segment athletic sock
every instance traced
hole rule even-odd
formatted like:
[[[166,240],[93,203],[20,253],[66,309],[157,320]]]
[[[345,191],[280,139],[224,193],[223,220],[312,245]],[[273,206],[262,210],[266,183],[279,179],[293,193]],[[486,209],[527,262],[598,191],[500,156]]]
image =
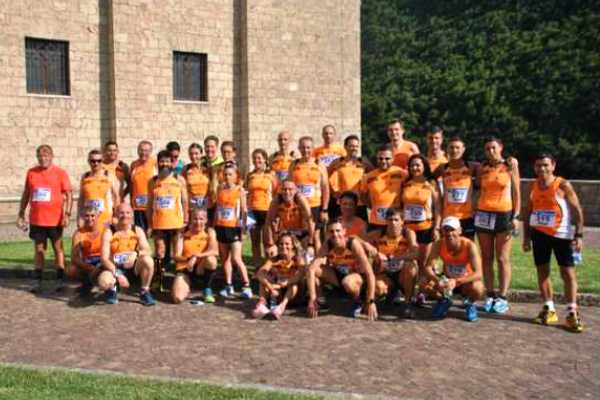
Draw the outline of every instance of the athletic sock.
[[[212,281],[212,277],[215,271],[213,270],[207,270],[205,269],[203,273],[202,280],[202,281],[204,288],[210,288],[211,286]]]
[[[546,306],[547,307],[549,311],[555,311],[555,305],[553,301],[551,300],[549,301],[544,302],[544,306]]]
[[[577,312],[577,303],[569,303],[567,306],[567,310],[570,312]]]

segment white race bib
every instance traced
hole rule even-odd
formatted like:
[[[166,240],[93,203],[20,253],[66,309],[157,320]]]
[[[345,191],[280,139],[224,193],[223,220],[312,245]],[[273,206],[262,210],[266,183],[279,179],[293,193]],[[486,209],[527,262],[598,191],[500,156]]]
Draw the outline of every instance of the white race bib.
[[[174,209],[175,205],[175,200],[173,196],[158,196],[156,199],[156,207],[159,209]]]
[[[496,214],[482,211],[477,211],[475,215],[475,220],[474,222],[476,227],[485,229],[490,230],[494,230],[495,226],[496,218]]]
[[[396,272],[401,270],[403,266],[404,262],[404,260],[402,260],[394,258],[388,258],[384,266],[388,272]]]
[[[449,188],[447,191],[447,195],[448,203],[453,204],[463,204],[467,202],[467,200],[469,189],[467,188]]]
[[[51,192],[50,188],[45,188],[41,187],[43,188],[35,188],[33,192],[32,199],[33,202],[50,202],[51,200]]]
[[[301,194],[308,198],[313,197],[315,193],[315,189],[314,185],[298,185],[298,188]]]
[[[137,207],[146,207],[147,205],[148,196],[146,195],[137,195],[135,198],[135,203]]]
[[[235,217],[233,208],[219,207],[218,206],[217,211],[218,219],[226,221],[234,220]]]
[[[287,170],[284,170],[276,172],[276,174],[279,180],[282,182],[288,178],[288,176],[289,172]]]
[[[382,219],[385,220],[387,216],[388,210],[391,208],[385,207],[379,207],[375,209],[376,214],[378,219]]]
[[[404,217],[406,221],[415,222],[419,222],[426,221],[426,214],[424,206],[408,204],[404,208]]]
[[[86,202],[86,206],[90,206],[93,207],[100,213],[104,212],[104,200],[102,199],[92,199],[87,201]]]
[[[121,253],[117,253],[113,255],[113,260],[114,264],[118,265],[122,265],[126,263],[130,258],[132,254],[131,252],[123,252]]]
[[[466,270],[466,265],[462,264],[457,264],[455,265],[451,264],[446,266],[448,273],[448,275],[452,277],[460,277],[466,275],[467,269]]]
[[[192,197],[190,201],[192,205],[198,208],[202,208],[206,206],[207,200],[208,199],[204,196],[194,196],[196,197]]]
[[[334,161],[340,157],[340,156],[332,154],[328,155],[325,155],[320,157],[319,159],[321,163],[325,164],[326,168],[327,167]]]
[[[530,218],[530,225],[532,226],[551,227],[555,227],[556,218],[556,214],[554,211],[544,210],[539,210],[531,213]]]

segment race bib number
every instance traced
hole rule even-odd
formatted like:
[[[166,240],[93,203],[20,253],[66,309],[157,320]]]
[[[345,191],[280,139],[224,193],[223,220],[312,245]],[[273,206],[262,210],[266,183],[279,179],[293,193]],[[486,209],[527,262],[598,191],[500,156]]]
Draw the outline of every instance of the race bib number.
[[[401,260],[394,258],[390,258],[386,261],[385,266],[386,270],[390,272],[397,272],[401,270],[403,266],[403,260]]]
[[[337,265],[336,268],[339,273],[344,276],[349,274],[351,270],[351,267],[348,265]]]
[[[315,187],[312,185],[299,185],[298,188],[301,194],[308,198],[313,197],[315,194]]]
[[[413,205],[407,204],[404,209],[404,216],[405,220],[413,222],[421,222],[426,220],[426,215],[424,207],[419,205]]]
[[[451,264],[447,266],[448,275],[452,277],[460,277],[466,275],[467,270],[466,269],[466,265],[462,264],[457,264],[453,265]]]
[[[232,208],[219,207],[217,210],[218,218],[221,220],[228,221],[233,220],[235,216],[234,213],[234,209]]]
[[[97,267],[99,266],[101,261],[100,258],[101,257],[95,256],[91,257],[88,257],[84,259],[84,262],[87,264],[94,265],[92,266]]]
[[[133,253],[128,252],[125,252],[121,253],[117,253],[113,255],[113,261],[115,265],[123,265],[127,263],[127,262],[130,258],[132,254]]]
[[[207,198],[203,196],[196,196],[191,198],[191,203],[194,207],[201,208],[205,207],[207,202]]]
[[[381,220],[385,220],[387,216],[388,210],[391,208],[385,207],[379,207],[375,209],[376,213],[377,219]]]
[[[160,196],[156,198],[156,204],[158,209],[174,209],[175,205],[175,200],[173,196]]]
[[[339,156],[331,154],[332,155],[325,155],[320,157],[320,162],[322,162],[327,167],[334,161],[339,158]]]
[[[35,188],[33,192],[32,199],[33,202],[50,202],[51,200],[51,192],[50,188]]]
[[[283,171],[278,171],[277,170],[276,175],[281,182],[282,180],[282,182],[287,179],[289,174],[287,170],[281,170]]]
[[[137,195],[135,198],[135,203],[137,207],[146,207],[147,205],[148,198],[147,195]]]
[[[93,207],[100,213],[104,212],[104,201],[101,199],[91,199],[93,200],[89,200],[86,202],[86,206],[90,206]]]
[[[531,213],[530,220],[530,225],[532,226],[551,227],[555,226],[556,218],[556,213],[553,211],[538,210],[540,211],[535,211]]]
[[[463,204],[467,202],[468,193],[469,189],[467,188],[452,188],[447,190],[447,195],[448,203],[453,204]]]
[[[475,222],[474,222],[476,227],[485,229],[490,230],[494,230],[495,226],[496,218],[496,214],[481,211],[477,211],[475,215]]]

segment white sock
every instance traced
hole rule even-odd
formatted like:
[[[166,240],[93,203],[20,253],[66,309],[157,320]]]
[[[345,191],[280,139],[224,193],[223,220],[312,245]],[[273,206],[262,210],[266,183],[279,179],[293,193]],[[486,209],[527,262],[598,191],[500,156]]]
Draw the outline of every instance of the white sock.
[[[569,303],[567,306],[567,310],[570,311],[576,311],[577,309],[577,303]]]
[[[548,307],[549,311],[555,311],[555,306],[553,301],[551,300],[544,302],[544,305]]]

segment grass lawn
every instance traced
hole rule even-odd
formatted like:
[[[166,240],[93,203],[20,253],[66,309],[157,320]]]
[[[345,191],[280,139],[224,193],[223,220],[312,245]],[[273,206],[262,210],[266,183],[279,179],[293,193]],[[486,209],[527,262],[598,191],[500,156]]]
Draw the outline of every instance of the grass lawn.
[[[520,247],[520,240],[513,240],[513,273],[512,288],[521,289],[537,290],[537,281],[535,268],[533,264],[533,258],[531,253],[523,253]],[[578,269],[579,290],[583,293],[600,293],[600,250],[585,249],[583,255],[583,264]],[[6,242],[0,244],[0,268],[32,268],[33,248],[31,242]],[[553,272],[556,292],[562,292],[562,286],[557,268],[553,259]],[[247,239],[244,244],[244,257],[249,266],[251,262],[250,244]],[[70,250],[70,239],[65,239],[65,251],[68,261]],[[48,254],[52,258],[51,248]]]
[[[0,400],[52,399],[57,400],[67,399],[72,400],[90,400],[97,399],[101,400],[154,399],[188,399],[193,400],[224,399],[243,399],[247,400],[272,399],[278,400],[301,399],[318,399],[322,397],[248,389],[226,388],[221,386],[160,380],[85,373],[10,367],[0,365]]]

